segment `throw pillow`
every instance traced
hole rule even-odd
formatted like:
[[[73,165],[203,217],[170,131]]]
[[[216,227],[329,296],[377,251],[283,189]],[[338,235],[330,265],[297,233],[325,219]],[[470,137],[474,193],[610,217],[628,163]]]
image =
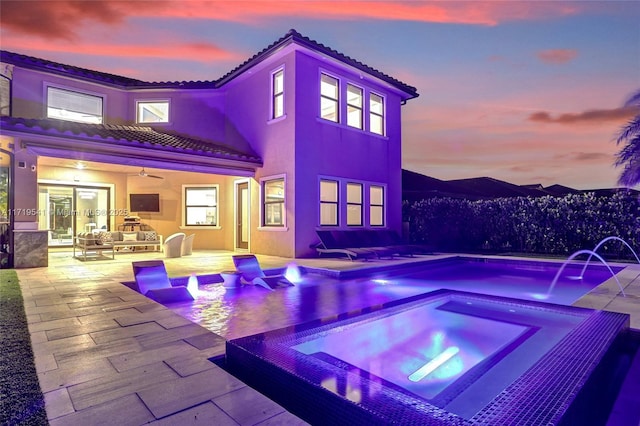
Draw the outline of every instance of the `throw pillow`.
[[[155,231],[146,231],[144,232],[145,236],[145,241],[156,241],[157,239],[157,235]]]
[[[102,231],[98,234],[98,238],[97,241],[99,241],[99,244],[107,244],[112,242],[113,240],[111,233],[112,232],[106,231]]]
[[[123,233],[123,242],[133,242],[137,241],[137,233]]]

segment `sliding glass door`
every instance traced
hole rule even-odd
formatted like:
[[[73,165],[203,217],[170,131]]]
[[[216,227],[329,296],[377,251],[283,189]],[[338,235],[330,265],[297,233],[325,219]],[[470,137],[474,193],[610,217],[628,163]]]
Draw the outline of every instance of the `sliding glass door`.
[[[90,232],[96,230],[108,230],[110,221],[109,212],[110,188],[82,186],[52,185],[40,184],[39,189],[39,209],[42,213],[39,217],[39,228],[49,230],[49,246],[69,246],[73,244],[73,238],[80,232]]]

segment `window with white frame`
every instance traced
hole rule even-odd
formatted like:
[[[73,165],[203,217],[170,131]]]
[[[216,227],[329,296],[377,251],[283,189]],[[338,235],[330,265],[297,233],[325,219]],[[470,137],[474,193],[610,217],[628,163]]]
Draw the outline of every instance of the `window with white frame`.
[[[262,183],[263,205],[262,226],[269,227],[281,227],[285,226],[285,178],[276,178],[274,179],[264,180]]]
[[[362,214],[363,210],[362,184],[356,183],[347,183],[346,187],[347,207],[347,226],[363,226]]]
[[[47,87],[47,117],[50,118],[87,123],[102,124],[103,120],[103,97],[54,87]]]
[[[218,194],[219,190],[218,185],[204,186],[183,186],[184,202],[184,226],[218,226]]]
[[[338,207],[338,181],[324,179],[320,179],[320,226],[336,226],[339,224]]]
[[[369,130],[373,133],[384,135],[384,98],[381,96],[371,92],[370,96],[369,119]]]
[[[169,101],[137,101],[137,123],[169,123]]]
[[[370,211],[369,218],[369,222],[370,226],[384,226],[385,222],[384,187],[376,185],[371,185],[369,188],[369,207]]]
[[[339,84],[338,79],[335,78],[323,73],[321,74],[320,91],[320,110],[321,118],[335,122],[339,122]]]
[[[272,119],[278,118],[284,116],[284,71],[285,70],[281,69],[272,74]]]
[[[347,125],[355,128],[362,129],[363,127],[363,90],[360,88],[351,84],[347,84]]]

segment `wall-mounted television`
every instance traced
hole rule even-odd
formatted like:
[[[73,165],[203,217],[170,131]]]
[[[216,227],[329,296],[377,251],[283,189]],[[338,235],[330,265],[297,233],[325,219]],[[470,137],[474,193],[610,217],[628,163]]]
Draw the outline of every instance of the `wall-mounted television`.
[[[160,212],[160,199],[159,194],[129,194],[129,210],[132,212]]]

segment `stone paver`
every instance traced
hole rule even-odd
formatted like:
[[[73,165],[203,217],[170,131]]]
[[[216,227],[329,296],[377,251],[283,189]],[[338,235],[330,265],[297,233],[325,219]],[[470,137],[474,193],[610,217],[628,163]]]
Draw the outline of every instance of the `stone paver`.
[[[36,366],[51,425],[138,425],[150,423],[160,425],[302,425],[306,423],[215,365],[208,358],[224,354],[224,339],[120,284],[133,279],[131,261],[161,258],[159,253],[118,254],[115,260],[84,262],[72,258],[70,251],[51,250],[48,267],[18,270],[34,351]],[[627,268],[619,277],[629,298],[622,298],[613,279],[578,301],[576,305],[599,309],[618,310],[632,314],[632,327],[640,328],[640,265]],[[209,274],[234,268],[229,251],[195,251],[193,256],[164,260],[170,277]],[[340,270],[377,266],[382,262],[349,262],[342,259],[296,259],[297,264]],[[258,256],[264,269],[287,266],[292,259]]]
[[[52,426],[65,425],[138,425],[150,423],[161,425],[231,425],[246,424],[246,418],[254,419],[256,424],[281,414],[289,414],[288,419],[296,424],[304,423],[208,360],[224,354],[225,339],[120,284],[133,279],[131,261],[150,256],[145,253],[119,256],[113,261],[84,263],[72,258],[70,253],[62,250],[50,253],[49,267],[18,270],[41,389],[45,396],[47,415]],[[164,258],[170,276],[183,276],[193,273],[207,274],[233,268],[229,252],[212,252],[178,262]],[[229,399],[224,396],[239,391],[262,403],[227,412],[212,401],[220,397],[229,408]],[[240,421],[234,419],[233,415],[241,416]]]

